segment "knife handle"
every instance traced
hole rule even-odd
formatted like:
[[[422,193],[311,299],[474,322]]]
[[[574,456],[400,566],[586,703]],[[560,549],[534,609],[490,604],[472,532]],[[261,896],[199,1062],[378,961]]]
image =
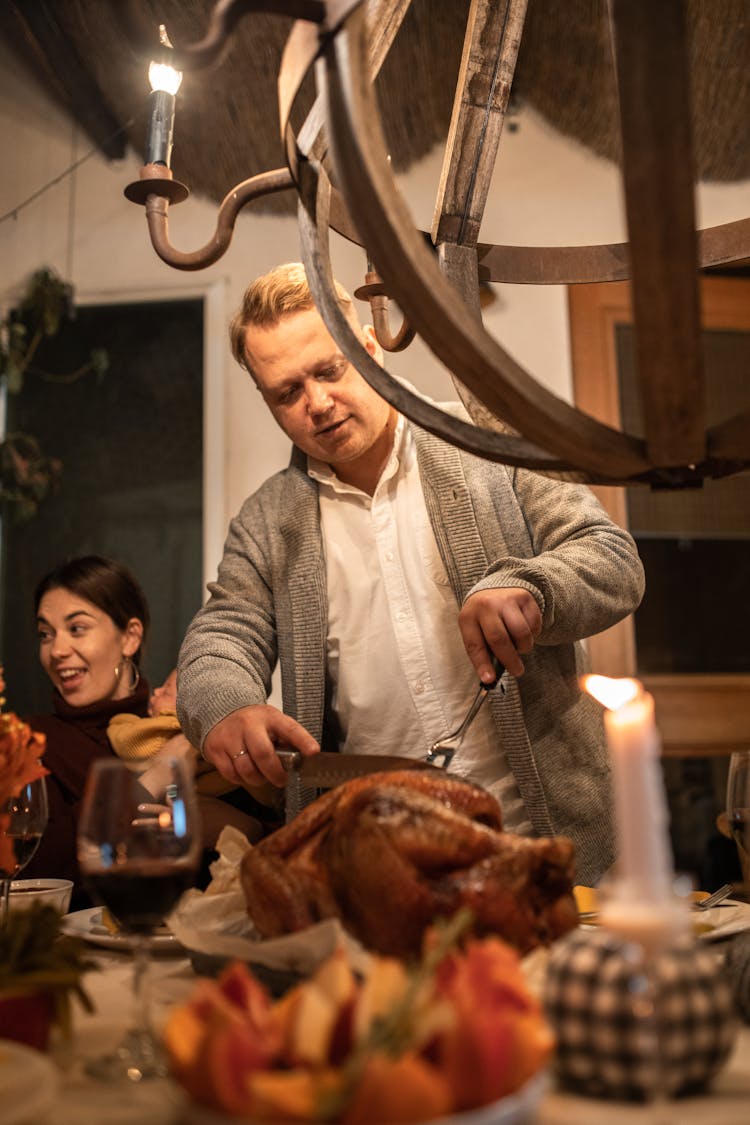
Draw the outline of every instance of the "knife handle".
[[[303,756],[299,751],[279,749],[276,753],[285,771],[289,772],[297,770],[301,767],[303,760]]]

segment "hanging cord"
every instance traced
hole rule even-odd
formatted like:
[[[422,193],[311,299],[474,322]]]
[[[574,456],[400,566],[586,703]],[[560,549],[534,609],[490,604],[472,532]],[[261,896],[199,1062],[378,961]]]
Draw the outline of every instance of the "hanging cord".
[[[0,223],[12,218],[16,219],[20,211],[29,205],[51,188],[60,182],[93,156],[99,152],[99,146],[95,145],[79,159],[28,197],[0,217]],[[103,143],[106,144],[128,130],[134,123],[135,119],[131,119],[109,136]]]

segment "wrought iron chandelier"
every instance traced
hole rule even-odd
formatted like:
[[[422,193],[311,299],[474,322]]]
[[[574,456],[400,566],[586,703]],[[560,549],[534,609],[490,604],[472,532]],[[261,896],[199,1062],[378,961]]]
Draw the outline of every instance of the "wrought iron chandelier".
[[[452,443],[485,458],[590,483],[685,487],[750,468],[750,407],[715,425],[707,427],[697,269],[750,258],[750,217],[696,232],[684,0],[609,0],[609,19],[619,99],[628,243],[575,247],[501,246],[479,242],[480,227],[500,142],[528,0],[472,0],[432,230],[418,231],[395,185],[372,88],[411,0],[218,0],[203,40],[183,50],[172,50],[163,39],[155,53],[154,27],[145,27],[137,0],[120,7],[130,40],[179,72],[214,64],[242,15],[260,10],[295,18],[279,71],[278,96],[286,165],[238,183],[222,200],[212,240],[191,254],[170,245],[168,207],[188,197],[188,188],[173,179],[169,166],[174,93],[154,93],[146,160],[139,180],[125,188],[128,199],[144,205],[151,239],[158,256],[176,269],[199,270],[215,262],[228,249],[239,210],[265,193],[296,190],[303,261],[316,304],[338,346],[373,387],[409,419]],[[481,325],[480,283],[571,284],[630,279],[632,287],[638,381],[645,438],[604,424],[547,390],[519,365]],[[406,388],[370,357],[350,328],[335,296],[329,249],[330,228],[365,248],[371,267],[361,294],[369,299],[379,340],[385,350],[401,350],[417,332],[449,370],[473,422],[453,417]],[[290,121],[305,76],[314,68],[317,98],[296,135]],[[396,300],[406,319],[394,335],[388,321],[388,298]]]

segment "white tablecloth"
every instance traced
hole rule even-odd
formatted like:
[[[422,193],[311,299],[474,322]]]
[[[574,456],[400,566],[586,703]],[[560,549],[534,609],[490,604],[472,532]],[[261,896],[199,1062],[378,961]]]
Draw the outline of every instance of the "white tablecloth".
[[[85,1061],[114,1047],[121,1037],[132,1011],[132,959],[127,955],[102,952],[98,955],[101,971],[87,975],[86,986],[97,1008],[90,1016],[76,1009],[73,1040],[67,1051],[56,1045],[53,1057],[61,1068],[60,1098],[48,1120],[55,1125],[183,1125],[185,1102],[179,1089],[168,1079],[118,1086],[94,1081],[82,1073]],[[544,1098],[536,1125],[684,1125],[747,1125],[750,1120],[750,1027],[743,1027],[731,1060],[719,1075],[710,1095],[673,1101],[657,1114],[643,1106],[593,1100],[553,1091]],[[170,1007],[185,1000],[197,981],[189,961],[182,958],[156,957],[151,966],[153,1016],[156,1027],[161,1026]],[[33,1125],[47,1125],[37,1115]]]

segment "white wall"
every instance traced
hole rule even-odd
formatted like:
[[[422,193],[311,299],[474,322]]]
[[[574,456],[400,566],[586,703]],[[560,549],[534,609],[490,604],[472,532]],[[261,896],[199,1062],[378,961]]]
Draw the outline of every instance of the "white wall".
[[[211,515],[206,544],[206,575],[214,574],[226,522],[247,495],[288,459],[288,442],[267,416],[257,392],[229,355],[225,327],[249,280],[279,262],[300,257],[295,220],[252,215],[252,206],[239,218],[233,243],[219,263],[195,275],[174,271],[158,260],[149,243],[143,209],[124,200],[123,187],[139,177],[140,155],[131,152],[126,160],[108,163],[95,155],[0,225],[0,300],[11,301],[34,269],[49,264],[74,284],[78,301],[123,297],[211,293],[206,355],[213,372],[208,413],[208,505]],[[618,241],[624,238],[618,171],[554,132],[533,111],[521,110],[517,133],[505,132],[481,240],[499,243],[558,245]],[[31,81],[0,44],[0,149],[5,157],[0,178],[0,216],[6,215],[89,151],[89,143]],[[556,393],[570,397],[570,360],[565,288],[500,286],[498,302],[488,311],[484,322],[516,359]],[[388,358],[389,369],[408,376],[422,391],[438,398],[455,397],[447,373],[418,340],[404,353]],[[730,185],[701,185],[698,194],[699,225],[706,226],[750,215],[750,182]],[[170,213],[170,234],[177,249],[193,250],[207,242],[214,228],[216,206],[193,196]],[[429,229],[442,156],[437,151],[400,180],[418,226]],[[362,283],[365,270],[364,252],[339,238],[334,239],[334,268],[349,290]],[[178,107],[175,138],[179,147],[180,124]]]

